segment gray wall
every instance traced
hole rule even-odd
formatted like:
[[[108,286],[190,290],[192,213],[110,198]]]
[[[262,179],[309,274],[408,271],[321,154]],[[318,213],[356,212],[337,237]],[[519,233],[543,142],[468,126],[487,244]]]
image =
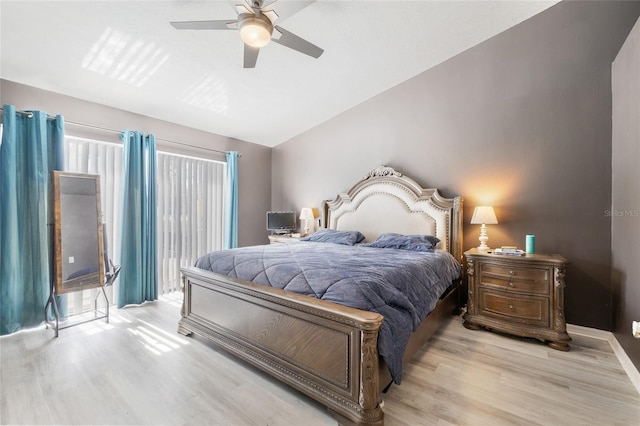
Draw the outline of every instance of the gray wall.
[[[612,184],[612,268],[614,291],[619,300],[616,330],[616,337],[639,370],[640,368],[640,340],[633,339],[631,332],[631,324],[633,320],[640,321],[640,233],[640,172],[638,168],[640,159],[640,19],[635,26],[613,64],[613,126],[612,163],[613,167]]]
[[[306,205],[319,207],[319,200],[334,197],[379,164],[391,165],[426,186],[438,186],[448,196],[459,194],[465,198],[465,248],[477,247],[479,228],[468,224],[474,206],[487,203],[494,204],[500,225],[489,226],[490,246],[515,245],[523,248],[525,234],[536,234],[538,251],[562,254],[571,261],[566,278],[566,317],[569,323],[611,330],[613,325],[611,269],[611,219],[604,214],[611,207],[611,64],[640,12],[640,2],[561,2],[527,21],[447,61],[274,148],[272,155],[272,208],[297,209]]]
[[[5,80],[0,80],[0,104],[13,104],[20,110],[32,109],[45,111],[52,115],[62,114],[66,120],[65,134],[120,143],[119,134],[71,124],[77,123],[109,129],[120,130],[127,128],[155,134],[157,138],[195,146],[193,147],[157,141],[158,150],[224,161],[224,154],[215,153],[202,147],[224,151],[236,150],[243,156],[238,160],[239,186],[239,245],[244,246],[268,242],[265,226],[265,212],[270,209],[271,187],[271,148],[186,127],[98,104]]]

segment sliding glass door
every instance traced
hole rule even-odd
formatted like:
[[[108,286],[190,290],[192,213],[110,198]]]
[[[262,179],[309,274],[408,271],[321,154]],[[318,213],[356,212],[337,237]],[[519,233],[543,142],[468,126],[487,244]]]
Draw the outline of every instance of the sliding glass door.
[[[157,190],[158,258],[159,269],[158,295],[180,289],[180,266],[192,265],[199,256],[210,251],[221,249],[223,244],[224,196],[226,173],[226,163],[159,152],[157,156],[157,173],[156,178]],[[120,258],[121,195],[122,175],[122,145],[67,136],[65,140],[65,171],[100,175],[101,197],[108,253],[114,263],[118,263]],[[87,309],[93,301],[95,290],[88,290],[81,293],[69,295],[69,313],[76,313]],[[117,280],[115,285],[106,291],[111,304],[117,297]]]

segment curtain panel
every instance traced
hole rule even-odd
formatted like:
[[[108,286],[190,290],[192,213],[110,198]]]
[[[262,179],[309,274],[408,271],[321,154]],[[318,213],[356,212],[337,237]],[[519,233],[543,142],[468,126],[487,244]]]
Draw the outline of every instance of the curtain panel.
[[[238,153],[235,151],[230,151],[226,153],[227,165],[227,194],[225,206],[225,241],[224,248],[229,249],[238,247],[238,169]]]
[[[53,212],[51,196],[51,171],[63,168],[64,119],[61,115],[50,121],[45,112],[35,111],[20,113],[11,105],[4,105],[2,141],[0,149],[0,235],[0,334],[4,335],[41,324],[45,320],[44,308],[50,292],[53,273],[52,236]]]
[[[139,132],[126,130],[122,134],[124,144],[121,236],[120,281],[117,303],[118,308],[131,304],[140,304],[144,302],[157,300],[158,288],[157,247],[156,206],[156,150],[155,135],[145,135]]]

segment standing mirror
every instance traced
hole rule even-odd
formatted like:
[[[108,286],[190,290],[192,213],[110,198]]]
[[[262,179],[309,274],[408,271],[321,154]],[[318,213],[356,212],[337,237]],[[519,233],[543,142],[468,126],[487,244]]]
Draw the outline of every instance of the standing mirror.
[[[105,279],[103,249],[103,242],[100,197],[100,185],[99,176],[95,175],[73,173],[54,171],[54,242],[55,264],[55,291],[57,295],[103,286]]]

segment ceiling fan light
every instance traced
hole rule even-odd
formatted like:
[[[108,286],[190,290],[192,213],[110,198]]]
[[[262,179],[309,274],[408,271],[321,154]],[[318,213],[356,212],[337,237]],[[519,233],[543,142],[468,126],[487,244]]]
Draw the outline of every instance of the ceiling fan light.
[[[261,48],[267,45],[270,41],[273,28],[270,22],[266,22],[264,20],[253,17],[242,20],[240,28],[240,36],[244,43],[255,48]]]

